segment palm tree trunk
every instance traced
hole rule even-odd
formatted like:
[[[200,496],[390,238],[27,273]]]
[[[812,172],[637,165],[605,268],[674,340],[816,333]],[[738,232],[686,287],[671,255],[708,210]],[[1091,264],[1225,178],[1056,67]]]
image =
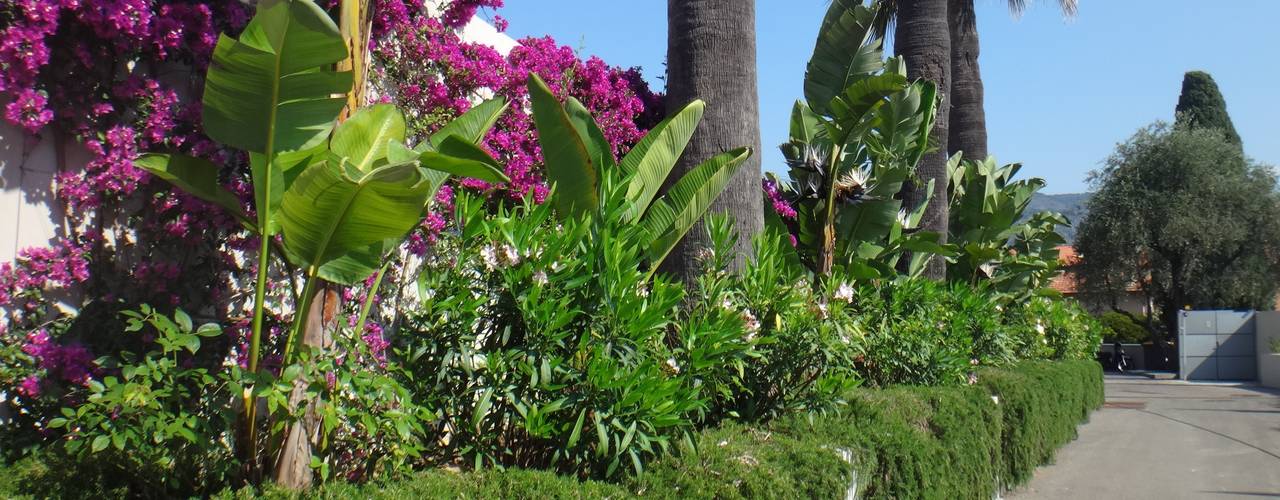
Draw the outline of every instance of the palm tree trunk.
[[[951,109],[947,150],[949,154],[963,152],[964,157],[975,160],[985,159],[988,155],[984,105],[984,92],[978,60],[979,54],[979,40],[973,8],[973,0],[950,0],[949,6],[951,54]]]
[[[668,0],[667,108],[676,109],[697,98],[706,101],[704,118],[668,179],[678,179],[700,162],[724,151],[745,145],[760,151],[759,112],[757,81],[754,0]],[[734,219],[738,236],[735,263],[740,266],[751,251],[752,238],[763,229],[763,212],[760,159],[754,154],[741,167],[726,189],[710,207],[709,212],[728,212]],[[662,270],[690,283],[701,272],[697,253],[711,244],[702,223],[692,228],[664,262]]]
[[[933,197],[924,214],[920,228],[940,234],[944,243],[948,233],[948,181],[946,168],[949,133],[949,115],[951,104],[951,49],[948,10],[948,0],[899,0],[897,4],[897,26],[894,44],[894,54],[905,58],[909,77],[934,81],[939,90],[940,100],[932,136],[937,148],[922,159],[916,171],[919,181],[906,184],[901,192],[906,207],[916,206],[926,198],[925,188],[929,180],[934,180]],[[929,262],[924,275],[934,279],[943,279],[946,273],[945,260],[934,256]]]

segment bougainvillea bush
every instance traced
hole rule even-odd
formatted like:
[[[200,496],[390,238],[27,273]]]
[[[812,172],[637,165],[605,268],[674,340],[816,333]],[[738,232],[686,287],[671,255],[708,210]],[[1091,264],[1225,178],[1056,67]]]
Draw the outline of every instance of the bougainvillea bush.
[[[41,426],[64,405],[86,398],[95,381],[116,374],[102,364],[99,356],[152,350],[153,337],[124,335],[119,313],[146,302],[165,312],[180,306],[202,321],[223,323],[227,335],[205,342],[201,366],[217,372],[224,358],[233,365],[245,365],[256,237],[243,231],[232,214],[155,180],[132,164],[142,151],[162,150],[185,154],[223,165],[218,180],[252,213],[246,156],[220,147],[201,132],[201,77],[220,33],[235,35],[250,19],[253,8],[240,2],[33,0],[0,5],[0,96],[6,119],[28,132],[27,146],[39,140],[82,145],[92,158],[82,169],[69,164],[57,178],[57,198],[65,210],[69,232],[47,248],[25,248],[15,262],[0,264],[0,336],[0,380],[7,401],[6,453],[16,453],[49,437]],[[595,113],[616,152],[624,151],[662,111],[637,71],[614,68],[595,58],[585,60],[548,38],[529,39],[505,57],[488,47],[463,41],[456,32],[480,7],[500,8],[501,0],[456,0],[429,11],[421,0],[376,0],[372,50],[379,101],[394,100],[407,110],[413,135],[419,139],[469,108],[479,95],[500,95],[517,102],[524,98],[522,85],[530,71],[543,75],[560,97],[575,95]],[[539,172],[541,160],[529,119],[521,106],[512,106],[482,144],[503,160],[513,181],[500,186],[469,180],[456,187],[477,190],[494,199],[544,198],[547,190]],[[446,222],[442,213],[429,213],[403,250],[405,256],[423,256]],[[354,333],[371,355],[364,359],[376,368],[387,345],[384,318],[375,312],[365,332]],[[291,318],[288,309],[268,308],[266,342],[279,342]],[[367,292],[359,285],[344,292],[352,323]],[[290,289],[275,281],[267,301],[280,304]],[[446,185],[436,198],[448,208],[454,190]],[[263,359],[264,368],[279,371],[280,359]],[[389,273],[388,282],[400,277],[398,266]]]
[[[815,274],[782,226],[758,235],[748,265],[733,270],[735,238],[725,217],[708,217],[706,227],[713,245],[699,256],[702,276],[686,285],[655,274],[659,261],[704,212],[750,149],[740,148],[712,157],[659,193],[701,115],[701,102],[688,103],[669,118],[636,71],[614,68],[541,37],[525,39],[507,55],[458,37],[478,8],[500,8],[501,0],[373,1],[371,95],[338,124],[349,74],[335,66],[346,52],[333,18],[339,2],[262,0],[255,9],[237,2],[113,0],[23,1],[0,5],[0,90],[7,119],[35,139],[82,146],[92,159],[82,168],[68,164],[56,182],[69,232],[49,247],[27,249],[0,270],[0,436],[5,462],[24,455],[25,484],[86,484],[85,495],[205,496],[229,485],[260,484],[274,463],[303,468],[305,479],[368,481],[433,467],[538,467],[588,478],[640,473],[650,461],[722,423],[837,409],[855,386],[976,384],[974,364],[999,365],[1026,358],[1081,359],[1096,343],[1082,313],[1055,301],[1010,304],[984,287],[950,286],[898,276],[893,264],[911,240],[917,252],[933,241],[911,231],[919,214],[899,214],[873,274],[850,264]],[[284,61],[283,27],[296,18],[309,21],[296,31],[321,47],[298,45],[313,64],[281,73],[279,64],[237,64],[258,53]],[[285,107],[279,94],[245,92],[265,72],[276,83],[298,75],[326,82],[322,89],[290,87],[290,105],[316,105],[310,113],[260,115]],[[249,132],[291,118],[289,148]],[[341,297],[338,307],[317,307],[329,327],[309,327],[311,297]],[[795,218],[775,183],[765,188],[784,217]],[[295,442],[307,442],[300,461],[285,461]],[[296,340],[317,330],[332,337],[312,344]],[[270,160],[302,150],[293,165]],[[254,95],[279,98],[255,108]],[[267,185],[286,186],[278,201]]]

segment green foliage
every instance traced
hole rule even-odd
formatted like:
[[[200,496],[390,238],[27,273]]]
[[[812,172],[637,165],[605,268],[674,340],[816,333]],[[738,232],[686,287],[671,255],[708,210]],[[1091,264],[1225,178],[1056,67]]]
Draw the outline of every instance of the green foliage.
[[[957,385],[965,382],[973,359],[974,333],[972,321],[978,318],[999,316],[991,313],[969,315],[985,311],[966,311],[957,306],[978,305],[990,309],[995,305],[963,300],[968,288],[949,286],[924,279],[910,279],[891,284],[887,283],[870,284],[859,288],[855,302],[859,315],[873,325],[867,339],[867,355],[860,368],[869,382],[879,386],[898,384],[941,385]]]
[[[1228,142],[1239,145],[1241,140],[1227,111],[1225,100],[1212,76],[1202,71],[1190,71],[1185,73],[1181,91],[1175,110],[1179,126],[1188,129],[1207,129],[1216,130],[1223,135]]]
[[[302,271],[305,285],[296,298],[294,319],[280,356],[285,366],[298,369],[303,326],[322,280],[347,285],[359,283],[382,268],[388,256],[421,221],[428,202],[449,174],[468,175],[491,181],[506,181],[499,163],[475,144],[505,107],[505,103],[482,103],[413,150],[407,145],[404,115],[390,104],[352,110],[350,119],[334,128],[352,85],[352,72],[332,71],[334,64],[348,57],[347,44],[329,15],[310,0],[263,0],[237,40],[223,35],[216,46],[206,78],[203,108],[204,129],[211,138],[249,153],[257,221],[244,224],[260,238],[248,367],[251,390],[241,393],[245,428],[240,445],[256,448],[242,455],[270,457],[273,439],[265,453],[258,453],[255,394],[264,393],[259,383],[267,283],[272,242],[287,261]],[[141,158],[135,165],[246,219],[233,196],[219,186],[212,163],[184,156],[151,154]],[[268,407],[277,413],[272,399]],[[272,428],[282,429],[278,420]]]
[[[1012,181],[1021,167],[1020,163],[998,166],[993,158],[976,161],[962,160],[958,153],[949,161],[950,193],[950,234],[948,242],[956,249],[956,256],[949,261],[947,272],[949,281],[974,284],[986,281],[997,290],[1021,301],[1032,295],[1053,292],[1047,288],[1058,269],[1058,246],[1066,242],[1057,231],[1057,226],[1070,224],[1060,213],[1040,212],[1023,221],[1023,214],[1033,197],[1045,184],[1043,179],[1035,178]]]
[[[836,266],[860,278],[895,276],[894,267],[903,251],[915,251],[921,256],[908,266],[912,274],[919,273],[929,253],[948,253],[935,235],[915,231],[925,206],[903,208],[896,195],[928,147],[928,134],[932,127],[937,101],[935,85],[927,81],[909,83],[901,59],[882,60],[881,40],[870,33],[876,7],[846,1],[833,2],[824,19],[805,76],[805,96],[808,102],[797,101],[793,109],[788,142],[780,146],[789,168],[790,183],[779,183],[797,212],[794,230],[801,261],[817,274],[827,277]]]
[[[1076,302],[1037,297],[1021,303],[1011,304],[1006,311],[1006,322],[1014,333],[1011,344],[1014,359],[1066,359],[1085,360],[1094,358],[1106,327]]]
[[[820,416],[784,418],[760,428],[727,426],[700,434],[696,453],[691,451],[659,461],[634,482],[633,490],[656,498],[841,498],[855,492],[858,498],[991,498],[998,488],[1009,489],[1027,480],[1029,471],[1051,459],[1053,451],[1072,438],[1077,424],[1102,403],[1102,369],[1093,361],[1023,363],[1007,368],[982,369],[977,385],[957,388],[901,387],[883,390],[857,390],[847,395],[850,403],[844,412]]]
[[[83,402],[74,407],[63,407],[61,415],[48,421],[47,428],[62,435],[61,446],[51,447],[50,456],[66,455],[61,460],[102,462],[101,470],[110,484],[124,485],[137,494],[160,495],[169,492],[196,492],[199,488],[226,483],[236,471],[228,434],[234,421],[232,385],[237,372],[193,366],[203,340],[221,336],[221,329],[213,323],[195,327],[187,313],[177,309],[171,319],[144,305],[137,311],[125,311],[126,333],[154,335],[153,349],[141,355],[129,351],[97,360],[101,368],[115,374],[102,377],[101,381],[91,379]]]
[[[1076,424],[1088,418],[1089,413],[1103,405],[1102,369],[1092,359],[1067,362],[1025,362],[1010,370],[986,369],[979,371],[979,383],[997,398],[1003,411],[1001,446],[1004,465],[1000,478],[1003,488],[1011,488],[1030,479],[1034,468],[1051,460],[1055,450],[1076,437]]]
[[[732,339],[743,328],[752,348],[745,356],[726,359],[715,345],[730,345],[720,338],[688,337],[686,342],[698,342],[713,348],[687,349],[691,356],[689,376],[699,379],[712,398],[705,423],[727,419],[757,421],[796,412],[828,410],[840,402],[842,394],[859,383],[860,377],[855,370],[855,360],[864,354],[864,329],[846,302],[826,300],[837,290],[833,284],[818,294],[803,269],[789,260],[794,254],[786,237],[769,229],[756,237],[754,257],[738,275],[724,271],[730,267],[734,242],[727,217],[709,217],[707,226],[714,246],[703,262],[704,270],[687,297],[683,324],[692,331],[719,322],[725,327],[715,330]]]
[[[484,201],[463,195],[457,201],[458,234],[436,242],[442,257],[426,262],[418,278],[419,300],[402,325],[403,354],[414,375],[412,389],[427,406],[440,409],[432,433],[450,436],[440,452],[474,466],[548,467],[581,474],[610,475],[621,469],[639,469],[644,461],[666,450],[692,428],[696,415],[706,410],[706,397],[687,374],[731,365],[751,348],[740,323],[710,322],[683,329],[675,321],[684,290],[660,277],[650,280],[645,268],[648,234],[643,227],[623,222],[631,206],[626,196],[628,182],[616,180],[617,171],[603,171],[601,204],[593,214],[559,220],[551,203],[536,206],[531,201],[484,216]],[[717,365],[707,366],[699,360],[715,358]],[[717,339],[716,346],[701,339]]]
[[[987,286],[974,287],[963,283],[944,284],[924,279],[906,279],[893,282],[868,283],[852,289],[852,315],[866,327],[865,354],[857,364],[858,371],[868,383],[881,387],[897,384],[928,385],[956,385],[971,382],[974,365],[1003,366],[1023,360],[1042,359],[1091,359],[1101,339],[1102,326],[1076,304],[1037,296],[1022,302],[1004,300],[1004,296]]]
[[[1165,331],[1176,332],[1176,312],[1187,306],[1197,309],[1271,309],[1280,273],[1280,262],[1271,257],[1280,245],[1280,196],[1272,169],[1245,158],[1239,147],[1226,141],[1219,132],[1197,129],[1189,130],[1157,124],[1143,129],[1119,146],[1104,168],[1092,175],[1096,191],[1091,200],[1089,214],[1080,226],[1076,246],[1084,257],[1078,273],[1085,291],[1106,303],[1120,298],[1136,283],[1156,303]]]
[[[1099,316],[1099,320],[1105,328],[1103,336],[1104,341],[1118,341],[1124,343],[1142,343],[1150,339],[1150,334],[1144,326],[1125,314],[1113,311],[1108,311]]]
[[[625,197],[632,206],[618,216],[624,221],[642,226],[649,242],[645,250],[648,269],[655,270],[685,234],[702,216],[727,185],[739,167],[752,153],[751,148],[743,147],[724,152],[704,161],[669,186],[664,196],[655,199],[686,146],[703,113],[704,103],[695,100],[658,124],[617,165],[598,126],[582,104],[571,97],[562,106],[538,75],[531,72],[527,83],[540,146],[546,159],[547,176],[557,190],[551,201],[559,208],[560,217],[603,216],[601,200],[606,196],[602,175],[620,165],[620,178],[625,184]]]
[[[980,369],[977,385],[952,388],[906,387],[854,390],[845,395],[850,404],[842,411],[822,415],[786,417],[760,427],[729,424],[698,433],[688,445],[652,464],[643,475],[623,479],[620,484],[578,480],[548,472],[513,469],[460,472],[432,470],[400,480],[357,485],[334,483],[303,494],[276,489],[225,491],[216,498],[493,498],[619,498],[640,495],[656,498],[832,498],[854,493],[860,498],[991,498],[995,492],[1010,489],[1028,480],[1035,467],[1051,460],[1055,450],[1075,437],[1075,427],[1103,403],[1102,367],[1090,361],[1024,362],[1009,367]],[[78,497],[122,491],[103,487],[92,465],[76,471],[53,458],[40,455],[7,467],[0,493],[20,498],[24,495]],[[79,481],[50,480],[69,473],[78,474]]]

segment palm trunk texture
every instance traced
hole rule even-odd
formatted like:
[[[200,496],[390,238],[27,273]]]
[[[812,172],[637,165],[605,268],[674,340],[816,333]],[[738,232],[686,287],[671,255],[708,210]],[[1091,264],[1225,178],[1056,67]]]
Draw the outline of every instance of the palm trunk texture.
[[[947,150],[950,155],[961,151],[964,157],[974,160],[984,160],[988,155],[984,105],[984,90],[978,61],[979,53],[979,38],[973,8],[973,0],[951,0],[949,7],[951,55],[951,109]]]
[[[933,81],[939,90],[940,100],[931,139],[936,147],[932,152],[924,156],[917,169],[918,182],[905,184],[902,193],[905,207],[914,207],[926,198],[925,187],[930,179],[935,181],[932,199],[927,207],[920,225],[922,229],[940,234],[944,243],[948,232],[948,179],[946,170],[949,133],[949,118],[951,103],[951,47],[947,0],[899,0],[897,7],[897,18],[894,53],[905,58],[909,77]],[[933,279],[943,279],[946,273],[945,260],[935,257],[929,260],[925,275]]]
[[[667,96],[666,108],[673,111],[695,99],[706,101],[704,118],[668,179],[678,179],[700,162],[732,148],[750,145],[755,153],[740,168],[726,189],[711,206],[708,213],[728,213],[733,217],[738,235],[734,263],[740,267],[750,253],[752,238],[763,229],[758,91],[757,84],[754,0],[668,0]],[[662,270],[691,283],[701,271],[698,253],[711,245],[704,226],[700,223],[692,228],[664,262]]]

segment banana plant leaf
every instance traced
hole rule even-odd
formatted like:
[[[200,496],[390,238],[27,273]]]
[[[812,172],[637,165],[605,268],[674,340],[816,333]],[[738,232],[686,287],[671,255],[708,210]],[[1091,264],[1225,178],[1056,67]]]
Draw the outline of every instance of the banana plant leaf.
[[[624,175],[632,175],[626,196],[633,204],[628,213],[629,220],[638,220],[657,194],[686,147],[704,112],[705,104],[699,100],[695,100],[665,119],[647,133],[628,153],[622,160],[620,165]]]
[[[331,71],[332,65],[345,58],[348,52],[337,26],[323,9],[308,0],[261,0],[257,6],[257,13],[237,40],[223,35],[216,44],[205,82],[203,101],[203,130],[215,141],[262,156],[252,163],[255,199],[260,225],[265,225],[267,234],[273,233],[272,217],[287,186],[283,170],[289,165],[277,165],[275,158],[279,152],[310,150],[324,143],[346,101],[344,95],[352,86],[352,73]]]
[[[432,188],[415,162],[382,166],[366,173],[338,158],[332,158],[328,162],[303,172],[282,199],[280,223],[284,234],[285,251],[289,260],[312,275],[341,284],[353,284],[368,277],[382,264],[381,256],[369,251],[371,247],[380,246],[388,239],[399,240],[419,223],[423,207]]]
[[[595,211],[599,205],[599,171],[591,153],[590,146],[569,116],[544,81],[534,73],[530,73],[527,83],[535,126],[546,166],[546,174],[556,193],[552,198],[558,210],[565,216],[576,216]]]
[[[831,4],[822,22],[812,55],[806,69],[804,84],[804,96],[814,111],[821,115],[831,114],[831,102],[856,80],[879,71],[883,65],[882,58],[881,41],[873,37],[872,22],[875,16],[874,11],[864,6],[857,0],[834,0]]]
[[[698,165],[673,185],[664,196],[653,203],[640,221],[653,239],[647,251],[652,273],[687,232],[702,216],[731,180],[738,169],[752,153],[751,148],[741,147],[715,156]]]
[[[211,162],[200,158],[177,154],[159,154],[149,153],[139,157],[134,161],[134,165],[192,195],[221,207],[252,231],[256,232],[256,224],[247,216],[238,197],[220,185],[218,178],[219,167]]]

